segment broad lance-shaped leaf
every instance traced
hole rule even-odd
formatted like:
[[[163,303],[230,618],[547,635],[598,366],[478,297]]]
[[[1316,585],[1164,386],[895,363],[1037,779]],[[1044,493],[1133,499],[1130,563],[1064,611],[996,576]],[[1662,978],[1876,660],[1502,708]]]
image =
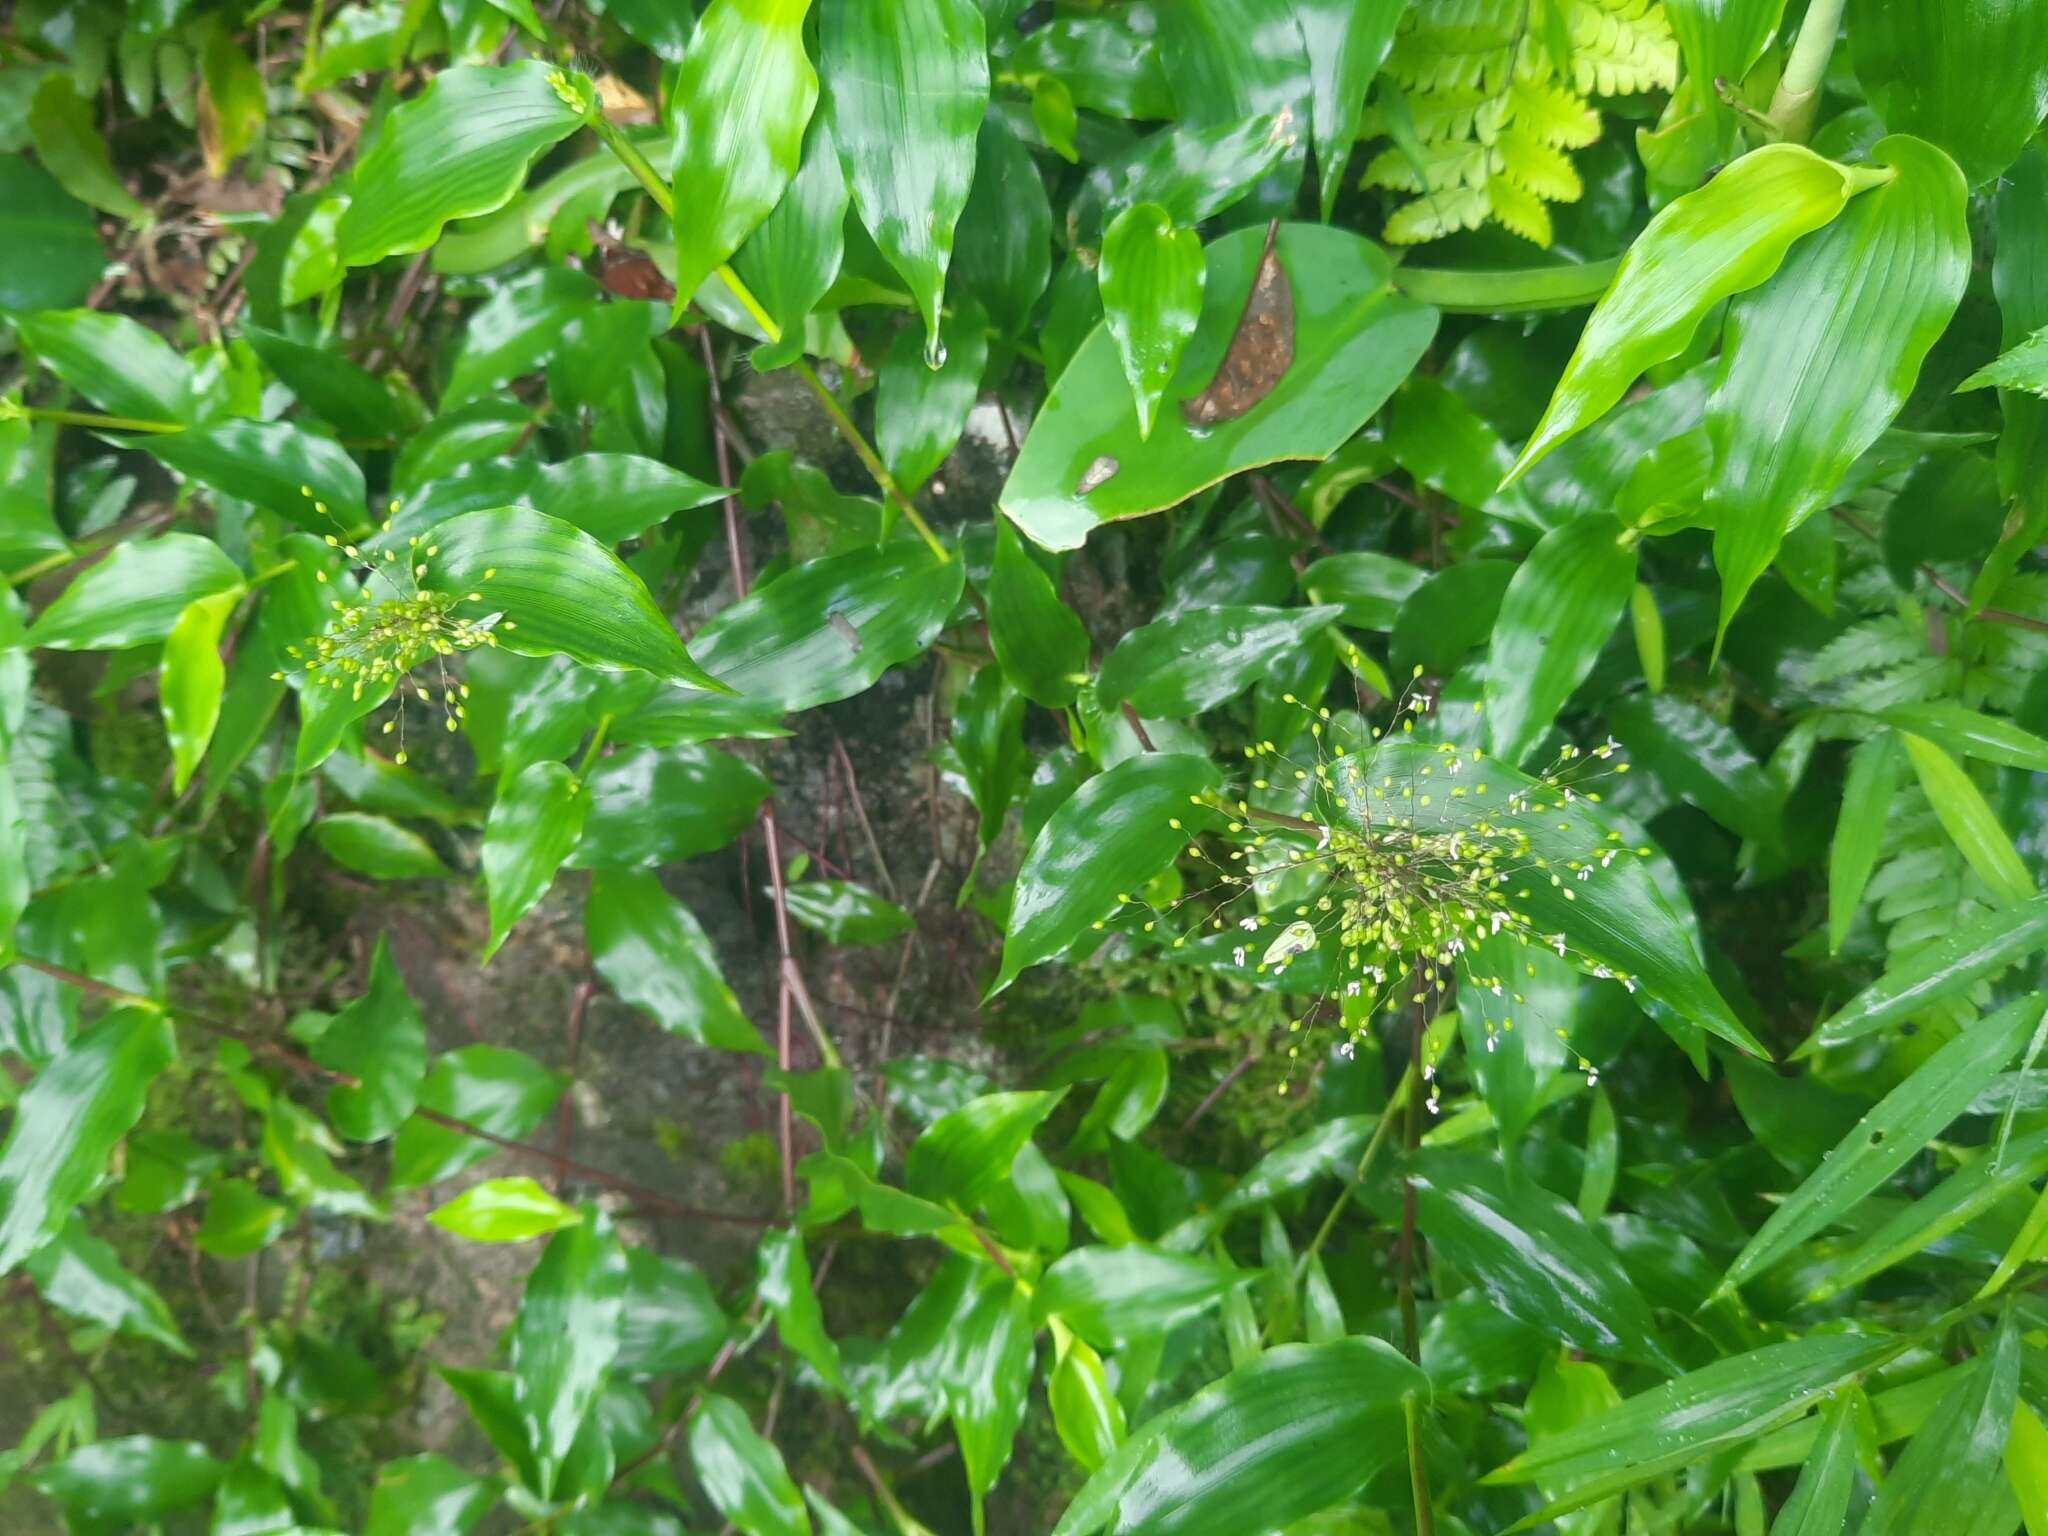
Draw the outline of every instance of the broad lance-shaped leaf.
[[[267,509],[316,534],[357,537],[368,528],[365,483],[361,469],[338,443],[285,422],[235,419],[179,433],[159,433],[125,442],[123,446],[140,448],[194,481]]]
[[[1654,216],[1626,253],[1611,285],[1596,306],[1543,416],[1507,477],[1511,483],[1557,445],[1603,416],[1647,368],[1682,354],[1701,321],[1716,304],[1773,276],[1794,242],[1838,216],[1854,185],[1849,171],[1798,145],[1778,143],[1745,154],[1703,187],[1674,200]]]
[[[1676,1369],[1648,1307],[1609,1246],[1568,1204],[1533,1183],[1510,1192],[1492,1160],[1469,1154],[1438,1152],[1419,1158],[1412,1178],[1419,1228],[1438,1252],[1475,1280],[1500,1309],[1582,1350]],[[1389,1186],[1394,1200],[1400,1199],[1399,1187]]]
[[[1391,46],[1397,26],[1407,8],[1407,0],[1292,0],[1295,18],[1302,35],[1311,82],[1310,120],[1315,153],[1322,221],[1329,224],[1358,133],[1369,89]]]
[[[980,1503],[993,1488],[1010,1457],[1031,1395],[1035,1358],[1031,1304],[1022,1286],[1005,1276],[989,1279],[948,1340],[950,1367],[946,1393],[974,1506],[972,1520],[977,1530],[986,1530]]]
[[[729,691],[787,712],[806,709],[861,693],[890,668],[923,654],[951,615],[964,583],[964,562],[957,558],[940,560],[920,541],[901,540],[805,563],[719,612],[695,637],[696,655]]]
[[[972,1210],[993,1186],[1008,1177],[1016,1156],[1036,1128],[1058,1104],[1065,1090],[998,1093],[979,1097],[940,1118],[919,1136],[906,1157],[905,1185],[915,1196],[935,1201],[950,1201],[964,1210]]]
[[[531,764],[498,792],[484,836],[480,858],[490,907],[491,930],[483,959],[495,953],[514,924],[545,895],[563,861],[573,852],[582,834],[592,798],[575,774],[561,762],[545,761]]]
[[[581,1212],[559,1200],[531,1177],[524,1175],[480,1181],[429,1214],[429,1220],[456,1235],[478,1242],[521,1242],[579,1224],[584,1219]]]
[[[1079,617],[1066,605],[1047,574],[1025,548],[1013,522],[998,515],[993,561],[987,587],[989,644],[1002,670],[1027,698],[1048,708],[1063,708],[1072,703],[1079,683],[1085,679],[1091,642]]]
[[[804,355],[805,321],[836,279],[843,259],[848,192],[829,115],[814,112],[804,137],[801,162],[779,202],[733,256],[732,265],[782,332],[782,340],[757,347],[749,359],[758,372],[786,366]]]
[[[2000,1464],[2018,1402],[2023,1346],[2017,1323],[2009,1304],[1989,1350],[1977,1357],[1913,1438],[1882,1483],[1859,1529],[1859,1536],[1917,1536],[1936,1531],[1974,1532],[1986,1528],[2009,1529],[2009,1498]]]
[[[137,225],[148,221],[148,209],[124,185],[114,169],[106,140],[97,127],[93,105],[65,69],[44,72],[28,107],[26,124],[43,167],[75,198]]]
[[[1928,1058],[1908,1078],[1871,1109],[1818,1169],[1775,1209],[1730,1266],[1716,1293],[1725,1294],[1785,1258],[1796,1246],[1825,1228],[1889,1179],[1966,1108],[2021,1047],[2043,1015],[2044,1000],[2038,996],[2020,999],[1966,1029]]]
[[[1194,229],[1175,229],[1170,213],[1157,203],[1142,203],[1122,211],[1106,230],[1097,273],[1106,322],[1115,341],[1136,405],[1140,439],[1149,439],[1161,399],[1200,318],[1207,269],[1199,236]]]
[[[242,596],[238,588],[196,599],[184,608],[166,640],[159,692],[161,711],[172,750],[175,793],[183,792],[204,756],[218,721],[227,674],[220,653],[222,631]]]
[[[1216,814],[1195,801],[1218,790],[1222,776],[1208,759],[1187,754],[1147,753],[1128,759],[1083,784],[1048,820],[1024,857],[1011,903],[1001,967],[990,993],[1000,992],[1028,966],[1051,958],[1115,912],[1123,899],[1141,888],[1171,862],[1193,833],[1214,823]]]
[[[1597,512],[1547,533],[1511,578],[1494,627],[1489,662],[1485,670],[1486,720],[1493,755],[1518,766],[1552,728],[1570,696],[1589,673],[1627,606],[1635,581],[1637,558],[1634,534]]]
[[[0,154],[0,243],[17,255],[0,276],[0,308],[23,311],[63,309],[84,302],[105,266],[105,255],[90,208],[66,192],[49,170],[26,156]],[[58,79],[62,73],[53,71],[46,79]]]
[[[197,418],[196,383],[193,363],[154,331],[127,316],[75,309],[17,316],[12,320],[22,344],[65,383],[104,410],[119,416],[165,422],[188,422]]]
[[[1034,1292],[1035,1314],[1042,1321],[1055,1321],[1099,1348],[1114,1350],[1138,1339],[1158,1336],[1205,1309],[1250,1276],[1228,1265],[1134,1242],[1115,1246],[1088,1246],[1068,1252],[1048,1269]]]
[[[774,1317],[782,1344],[809,1363],[830,1386],[843,1393],[846,1389],[837,1346],[826,1331],[819,1302],[813,1290],[812,1273],[801,1232],[783,1227],[764,1236],[757,1249],[758,1295]]]
[[[1127,633],[1105,661],[1097,680],[1098,695],[1106,705],[1128,700],[1143,718],[1191,716],[1228,700],[1290,663],[1311,638],[1334,624],[1343,611],[1334,604],[1296,609],[1250,606],[1201,607],[1156,620]]]
[[[478,1043],[437,1056],[419,1088],[419,1105],[503,1137],[521,1138],[539,1125],[567,1085],[566,1075],[548,1069],[521,1051]],[[415,1115],[400,1128],[393,1148],[390,1188],[401,1189],[437,1182],[487,1159],[494,1152],[489,1143]]]
[[[81,574],[39,615],[24,639],[29,646],[66,650],[118,650],[167,639],[187,607],[195,600],[241,589],[242,573],[213,540],[174,532],[152,540],[118,545],[107,557]]]
[[[1836,222],[1795,249],[1773,281],[1730,306],[1720,368],[1706,414],[1716,464],[1705,507],[1715,529],[1714,559],[1722,580],[1721,633],[1778,550],[1785,534],[1823,506],[1846,472],[1896,416],[1919,374],[1921,361],[1949,324],[1971,270],[1966,186],[1953,161],[1925,141],[1894,135],[1873,146],[1871,158],[1892,176],[1854,199]]]
[[[1911,1345],[1910,1338],[1838,1334],[1815,1336],[1772,1345],[1719,1361],[1630,1398],[1591,1422],[1559,1433],[1487,1475],[1487,1483],[1550,1482],[1572,1485],[1572,1491],[1511,1528],[1523,1530],[1683,1466],[1702,1463],[1719,1450],[1746,1441],[1804,1413],[1818,1397],[1857,1374],[1874,1368]]]
[[[1420,1369],[1379,1339],[1350,1338],[1319,1345],[1291,1345],[1273,1349],[1150,1422],[1103,1462],[1054,1529],[1054,1536],[1087,1536],[1114,1518],[1117,1536],[1183,1536],[1284,1528],[1346,1499],[1402,1455],[1404,1398],[1428,1402],[1430,1382]]]
[[[635,536],[675,512],[705,506],[728,493],[655,459],[624,453],[585,453],[543,468],[526,492],[539,511],[573,524],[607,545]]]
[[[365,1536],[465,1536],[484,1516],[500,1495],[497,1480],[476,1476],[436,1453],[426,1453],[383,1463],[370,1497]]]
[[[393,109],[373,145],[355,167],[350,202],[335,230],[338,257],[344,266],[361,266],[432,245],[448,220],[490,213],[520,189],[532,160],[580,126],[585,113],[574,98],[579,88],[559,71],[535,59],[504,66],[457,65],[439,72],[420,96]]]
[[[879,249],[906,282],[925,327],[927,361],[936,368],[943,360],[940,312],[956,227],[973,182],[977,134],[990,97],[986,29],[977,0],[827,0],[820,23],[821,51],[834,129],[855,207]]]
[[[1947,998],[1966,992],[1983,979],[1995,976],[2048,943],[2048,896],[2037,896],[2017,904],[1980,913],[1957,926],[1952,934],[1914,953],[1822,1023],[1794,1055],[1805,1056],[1818,1049],[1846,1044],[1905,1020]]]
[[[423,546],[426,574],[419,578],[422,589],[454,594],[473,620],[494,612],[504,615],[493,631],[500,646],[526,655],[562,654],[594,666],[635,668],[715,691],[732,691],[693,661],[675,630],[640,580],[613,552],[576,526],[527,508],[510,507],[466,513],[436,526]]]
[[[512,1331],[510,1352],[519,1410],[540,1475],[540,1493],[549,1493],[586,1417],[601,1392],[619,1348],[626,1269],[624,1253],[608,1218],[590,1206],[580,1222],[556,1233],[529,1277]]]
[[[1830,856],[1828,893],[1829,905],[1828,932],[1830,953],[1838,953],[1849,932],[1865,889],[1881,854],[1885,824],[1898,783],[1900,759],[1896,736],[1884,731],[1859,745],[1852,754]]]
[[[2048,114],[2048,14],[2037,5],[1935,0],[1854,0],[1849,9],[1846,31],[1858,81],[1888,130],[1922,136],[1954,157],[1974,186],[1981,186],[2009,168]]]
[[[1998,897],[2008,902],[2022,902],[2037,892],[2033,878],[1982,792],[1961,765],[1937,744],[1909,731],[1901,733],[1908,757],[1936,816],[1972,869]]]
[[[1093,330],[1057,379],[1031,428],[1001,496],[1001,509],[1038,543],[1054,549],[1077,548],[1100,523],[1162,510],[1241,470],[1289,459],[1326,458],[1356,433],[1417,361],[1436,330],[1436,312],[1395,294],[1390,263],[1379,249],[1355,234],[1316,225],[1282,224],[1274,252],[1292,292],[1291,358],[1280,372],[1244,379],[1267,391],[1242,414],[1191,427],[1182,409],[1214,384],[1240,327],[1265,248],[1264,229],[1236,230],[1209,244],[1201,319],[1163,396],[1151,437],[1140,438],[1136,415],[1105,411],[1102,402],[1124,398],[1129,390],[1116,340],[1106,325]]]
[[[799,168],[805,133],[818,97],[818,77],[804,49],[803,31],[811,0],[713,0],[700,18],[684,58],[674,91],[676,131],[673,177],[676,208],[676,289],[685,301],[775,208]]]
[[[593,876],[584,920],[594,967],[620,999],[650,1014],[664,1030],[715,1048],[765,1053],[768,1048],[724,980],[708,938],[688,908],[669,895],[654,872],[605,869]]]
[[[878,375],[876,395],[876,447],[906,495],[914,495],[944,462],[958,441],[977,399],[988,352],[987,320],[977,302],[962,300],[943,321],[944,361],[937,369],[926,365],[917,330],[906,326],[893,336]],[[885,505],[884,528],[893,522],[893,509]]]
[[[71,1042],[22,1092],[0,1163],[0,1276],[9,1273],[57,1232],[101,1180],[114,1147],[140,1119],[150,1084],[177,1054],[171,1026],[163,1014],[126,1007],[109,1014]]]
[[[697,1477],[712,1505],[746,1536],[811,1536],[812,1524],[800,1494],[775,1446],[754,1429],[743,1408],[731,1399],[714,1393],[705,1396],[689,1427],[689,1453]]]
[[[1563,934],[1574,956],[1617,972],[1695,1024],[1756,1055],[1769,1055],[1728,1005],[1706,972],[1679,881],[1633,825],[1583,798],[1540,802],[1551,811],[1567,810],[1567,815],[1530,815],[1512,808],[1540,793],[1532,780],[1494,760],[1466,761],[1458,777],[1462,796],[1448,793],[1444,748],[1404,739],[1381,743],[1367,768],[1338,771],[1335,812],[1347,826],[1360,827],[1387,812],[1373,792],[1390,774],[1395,784],[1445,781],[1446,791],[1411,812],[1419,829],[1458,832],[1484,819],[1527,832],[1533,852],[1558,879],[1510,883],[1506,900],[1545,936]],[[1601,862],[1617,846],[1637,851]],[[1573,876],[1589,864],[1595,866],[1583,881]],[[1573,898],[1563,895],[1569,877]]]
[[[74,1217],[66,1227],[27,1259],[27,1270],[45,1302],[84,1321],[159,1343],[188,1359],[192,1354],[168,1306],[156,1289],[124,1266],[112,1246],[88,1231],[80,1218]]]
[[[1847,1388],[1839,1392],[1824,1412],[1820,1441],[1800,1473],[1798,1482],[1771,1529],[1771,1536],[1842,1536],[1857,1475],[1857,1416],[1869,1411],[1859,1389]]]
[[[372,957],[368,991],[341,1010],[313,1044],[312,1054],[321,1064],[359,1080],[353,1085],[337,1085],[330,1093],[327,1110],[336,1130],[353,1141],[375,1141],[391,1135],[414,1109],[426,1067],[426,1027],[390,954],[387,936],[380,934]]]

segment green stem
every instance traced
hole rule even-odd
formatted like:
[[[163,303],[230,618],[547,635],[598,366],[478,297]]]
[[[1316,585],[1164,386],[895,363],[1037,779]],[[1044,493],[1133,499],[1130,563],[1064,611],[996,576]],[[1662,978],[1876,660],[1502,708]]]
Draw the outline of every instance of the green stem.
[[[1396,290],[1413,299],[1453,313],[1506,314],[1576,308],[1596,302],[1608,290],[1619,264],[1619,257],[1599,261],[1496,271],[1435,269],[1401,266],[1395,269],[1392,280]]]
[[[602,715],[596,727],[591,740],[575,771],[578,780],[584,779],[592,768],[605,742],[613,717],[610,713]]]
[[[1296,1265],[1297,1282],[1306,1272],[1307,1264],[1317,1256],[1332,1232],[1338,1217],[1348,1204],[1351,1194],[1364,1180],[1399,1112],[1404,1109],[1417,1080],[1417,1067],[1411,1062],[1390,1097],[1352,1175]]]
[[[1783,141],[1805,143],[1810,134],[1826,69],[1839,32],[1845,0],[1812,0],[1766,116]]]
[[[798,359],[792,366],[818,399],[835,426],[846,439],[885,495],[906,518],[942,562],[950,559],[950,554],[902,490],[881,459],[838,400],[804,359]]]
[[[1403,1396],[1403,1405],[1417,1536],[1435,1536],[1433,1508],[1420,1438],[1420,1407],[1415,1394],[1409,1393]]]
[[[21,419],[95,428],[103,430],[164,434],[180,433],[188,429],[184,423],[170,422],[53,408],[17,405],[8,408],[1,414]]]

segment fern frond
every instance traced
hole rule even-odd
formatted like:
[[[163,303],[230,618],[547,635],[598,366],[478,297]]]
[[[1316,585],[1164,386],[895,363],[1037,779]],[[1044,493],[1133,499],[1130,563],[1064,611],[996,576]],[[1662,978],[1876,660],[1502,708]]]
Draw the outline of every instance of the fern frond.
[[[1501,176],[1523,191],[1545,200],[1559,202],[1577,201],[1583,194],[1583,183],[1571,161],[1562,152],[1516,127],[1502,132],[1497,149],[1498,170]]]
[[[1601,131],[1600,114],[1581,98],[1553,80],[1516,80],[1504,99],[1519,129],[1546,144],[1561,148],[1583,148],[1597,141]]]

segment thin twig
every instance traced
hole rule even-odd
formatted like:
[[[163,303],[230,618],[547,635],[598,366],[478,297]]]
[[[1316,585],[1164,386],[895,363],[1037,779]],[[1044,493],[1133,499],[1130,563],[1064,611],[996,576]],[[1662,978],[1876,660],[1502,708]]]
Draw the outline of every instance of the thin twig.
[[[1967,593],[1957,588],[1930,564],[1921,563],[1917,569],[1940,592],[1965,610],[1966,615],[1988,622],[2022,628],[2036,633],[2048,633],[2048,622],[2030,615],[1987,606],[1970,615],[1971,601]],[[1874,542],[1882,542],[1879,533],[1848,509],[1839,506],[1832,509],[1836,517],[1857,532]]]
[[[584,1021],[590,1001],[598,989],[596,982],[587,978],[576,987],[569,1008],[567,1026],[566,1071],[572,1082],[577,1071]],[[566,1159],[574,1127],[574,1094],[566,1088],[561,1096],[557,1110],[555,1157],[556,1161],[555,1192],[560,1195],[566,1181]]]
[[[845,777],[853,807],[868,850],[877,868],[884,891],[893,900],[900,900],[897,888],[867,813],[854,769],[842,739],[836,732],[833,737],[833,745],[839,766]]]

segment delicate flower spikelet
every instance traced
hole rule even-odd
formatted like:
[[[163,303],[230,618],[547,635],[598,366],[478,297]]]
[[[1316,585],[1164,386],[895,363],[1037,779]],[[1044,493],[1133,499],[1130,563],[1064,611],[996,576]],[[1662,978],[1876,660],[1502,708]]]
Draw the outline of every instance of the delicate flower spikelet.
[[[1481,994],[1489,1050],[1513,1026],[1521,959],[1531,947],[1546,948],[1584,972],[1634,988],[1634,980],[1575,952],[1566,935],[1536,924],[1524,906],[1539,883],[1565,904],[1618,860],[1649,854],[1589,815],[1601,779],[1628,770],[1611,739],[1586,751],[1567,745],[1533,782],[1490,763],[1477,750],[1415,739],[1414,722],[1432,708],[1426,694],[1401,700],[1397,731],[1370,730],[1358,716],[1301,706],[1305,726],[1294,756],[1267,739],[1243,749],[1251,778],[1238,794],[1192,797],[1215,831],[1191,837],[1184,852],[1213,877],[1199,888],[1165,898],[1120,897],[1138,921],[1118,927],[1224,972],[1274,980],[1292,971],[1312,1003],[1288,1024],[1295,1035],[1318,1023],[1341,1023],[1347,1055],[1377,1016],[1416,1007],[1428,1018],[1448,1009],[1458,983]],[[1435,1109],[1435,1054],[1451,1034],[1432,1027],[1422,1072]]]
[[[404,551],[386,547],[380,560],[330,535],[327,542],[353,561],[363,561],[366,575],[359,593],[330,600],[334,617],[323,632],[285,649],[309,683],[347,692],[353,700],[388,690],[396,694],[400,707],[382,729],[400,734],[396,761],[404,763],[404,692],[409,685],[420,702],[443,705],[445,728],[452,733],[465,716],[468,686],[451,680],[445,659],[497,641],[495,631],[504,621],[496,614],[471,619],[455,612],[461,604],[482,601],[479,593],[460,594],[424,589],[420,584],[438,547],[413,536]],[[435,666],[440,694],[409,676],[428,662]],[[382,529],[388,536],[393,525],[387,520]]]

